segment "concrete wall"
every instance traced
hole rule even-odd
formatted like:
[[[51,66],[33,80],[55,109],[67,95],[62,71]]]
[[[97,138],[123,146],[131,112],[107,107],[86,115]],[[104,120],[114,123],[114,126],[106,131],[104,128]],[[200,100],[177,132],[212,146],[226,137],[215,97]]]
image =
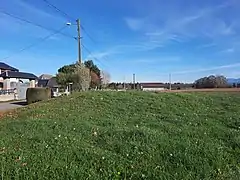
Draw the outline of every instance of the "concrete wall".
[[[3,101],[8,101],[15,100],[15,98],[14,94],[8,94],[10,95],[6,94],[8,95],[0,95],[0,99],[1,103]]]

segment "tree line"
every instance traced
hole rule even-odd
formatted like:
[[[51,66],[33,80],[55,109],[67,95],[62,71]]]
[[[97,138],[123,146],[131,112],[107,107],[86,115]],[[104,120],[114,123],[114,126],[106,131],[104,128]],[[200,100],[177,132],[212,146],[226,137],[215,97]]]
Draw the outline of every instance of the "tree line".
[[[221,76],[216,75],[218,76],[211,75],[210,76],[201,78],[196,80],[194,84],[194,87],[199,89],[200,88],[225,88],[230,87],[229,85],[226,77],[219,75]]]

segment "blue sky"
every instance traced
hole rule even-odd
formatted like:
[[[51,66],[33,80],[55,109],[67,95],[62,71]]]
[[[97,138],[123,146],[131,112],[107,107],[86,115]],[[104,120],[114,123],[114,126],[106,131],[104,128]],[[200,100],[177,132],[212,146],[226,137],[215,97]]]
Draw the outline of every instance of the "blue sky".
[[[222,74],[228,77],[240,77],[240,5],[239,0],[204,0],[200,1],[192,0],[171,0],[167,1],[161,0],[151,0],[147,1],[139,0],[123,1],[103,0],[100,1],[94,0],[68,1],[50,0],[49,1],[63,11],[76,18],[80,18],[82,25],[95,41],[92,41],[82,30],[83,43],[99,61],[95,61],[83,48],[83,59],[93,59],[96,64],[102,69],[110,73],[112,81],[131,81],[132,73],[136,74],[137,81],[167,81],[170,72],[174,81],[190,82],[200,77],[212,74]],[[21,53],[13,55],[17,51],[45,36],[52,33],[48,31],[17,20],[0,13],[0,60],[18,68],[22,71],[32,72],[38,75],[45,73],[55,74],[58,68],[65,64],[69,64],[77,60],[77,42],[59,34],[36,46]],[[42,0],[1,0],[0,9],[50,28],[59,29],[65,25],[69,20],[50,7]],[[76,36],[76,26],[72,25],[63,30],[64,33]],[[7,59],[2,60],[5,56],[14,55]]]

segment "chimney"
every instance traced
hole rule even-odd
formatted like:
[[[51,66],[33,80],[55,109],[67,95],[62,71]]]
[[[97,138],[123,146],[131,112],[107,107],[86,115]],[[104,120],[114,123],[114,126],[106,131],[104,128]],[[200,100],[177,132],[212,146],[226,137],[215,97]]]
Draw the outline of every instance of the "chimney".
[[[6,69],[6,77],[8,77],[8,71]]]

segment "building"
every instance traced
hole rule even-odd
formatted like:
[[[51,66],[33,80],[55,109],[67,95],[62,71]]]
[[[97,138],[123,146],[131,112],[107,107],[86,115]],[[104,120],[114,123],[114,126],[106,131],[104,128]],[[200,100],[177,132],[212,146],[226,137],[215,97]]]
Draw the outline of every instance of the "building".
[[[47,87],[52,89],[53,95],[54,96],[58,96],[59,94],[59,88],[61,87],[57,82],[56,77],[51,77],[50,79],[42,78],[44,79],[39,79],[37,85],[39,87]]]
[[[162,91],[167,89],[166,86],[166,84],[160,83],[140,83],[141,87],[142,90],[145,91]]]
[[[40,75],[38,79],[41,80],[48,80],[52,78],[53,76],[49,74],[44,74]]]
[[[11,72],[19,72],[19,70],[6,64],[2,62],[0,62],[0,76],[2,73]],[[5,88],[3,87],[4,85],[4,78],[2,77],[0,77],[0,88],[1,90]],[[10,78],[10,81],[16,82],[17,81],[16,78]],[[7,89],[6,87],[5,89]]]
[[[0,94],[5,94],[2,92],[7,92],[8,94],[13,92],[13,90],[16,90],[16,92],[18,99],[24,99],[26,98],[26,94],[27,88],[31,87],[35,87],[35,83],[37,79],[37,76],[33,75],[35,74],[24,72],[20,72],[18,69],[11,66],[5,63],[1,62],[0,63],[0,87],[1,91]]]

